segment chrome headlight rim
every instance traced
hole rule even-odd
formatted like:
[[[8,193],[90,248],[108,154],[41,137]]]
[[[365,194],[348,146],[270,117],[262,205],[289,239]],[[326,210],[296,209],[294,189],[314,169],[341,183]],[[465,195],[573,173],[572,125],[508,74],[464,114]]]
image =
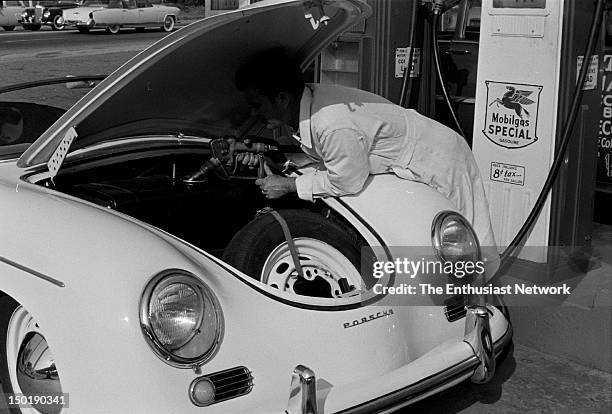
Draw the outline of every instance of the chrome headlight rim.
[[[190,272],[180,269],[167,269],[152,277],[146,285],[141,295],[139,306],[139,315],[141,328],[146,341],[149,346],[159,358],[172,367],[184,369],[191,369],[199,367],[203,365],[215,356],[218,350],[224,334],[224,321],[219,302],[210,288],[200,279]],[[171,352],[168,348],[164,346],[155,333],[149,314],[149,305],[153,294],[156,288],[162,284],[170,285],[174,283],[184,283],[197,290],[197,294],[203,298],[206,298],[212,305],[216,321],[214,341],[207,351],[193,358],[188,358],[182,357]]]
[[[451,218],[460,222],[471,234],[476,246],[477,256],[472,260],[476,261],[480,261],[482,257],[479,239],[473,228],[466,218],[456,211],[446,210],[438,213],[433,220],[431,230],[432,244],[437,258],[444,263],[451,260],[443,256],[442,233],[442,227],[447,219]]]

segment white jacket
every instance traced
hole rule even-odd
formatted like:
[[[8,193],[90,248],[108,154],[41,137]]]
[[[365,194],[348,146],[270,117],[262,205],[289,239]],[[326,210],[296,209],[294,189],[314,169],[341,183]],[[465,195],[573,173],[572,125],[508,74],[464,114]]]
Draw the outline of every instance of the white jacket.
[[[425,183],[445,195],[472,224],[483,247],[495,248],[495,254],[484,254],[490,258],[497,255],[483,183],[470,148],[462,137],[447,127],[412,110],[407,110],[377,95],[361,90],[334,85],[308,84],[303,93],[300,106],[299,140],[305,153],[323,163],[317,171],[298,177],[296,181],[298,196],[302,199],[311,201],[315,198],[353,194],[361,191],[369,174],[393,173],[402,178]]]

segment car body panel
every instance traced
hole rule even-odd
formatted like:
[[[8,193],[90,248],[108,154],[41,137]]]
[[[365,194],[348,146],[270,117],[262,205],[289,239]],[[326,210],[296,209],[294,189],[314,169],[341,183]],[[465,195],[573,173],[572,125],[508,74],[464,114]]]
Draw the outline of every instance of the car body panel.
[[[12,0],[0,0],[0,27],[9,26],[15,26],[19,24],[19,20],[26,7],[28,3],[24,1]]]
[[[139,19],[139,23],[144,24],[161,24],[166,16],[169,14],[168,10],[163,8],[162,5],[154,5],[146,1],[139,0],[138,3]]]
[[[64,21],[66,25],[86,25],[89,20],[89,14],[97,10],[103,9],[100,5],[94,6],[83,6],[83,5],[76,8],[68,9],[64,10],[63,14],[64,16]]]

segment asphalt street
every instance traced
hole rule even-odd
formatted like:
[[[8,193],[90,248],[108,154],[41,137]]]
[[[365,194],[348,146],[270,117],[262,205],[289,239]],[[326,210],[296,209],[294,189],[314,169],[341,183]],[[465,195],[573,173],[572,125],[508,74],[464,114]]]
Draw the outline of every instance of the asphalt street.
[[[45,30],[34,32],[18,30],[11,32],[0,32],[0,64],[4,64],[20,62],[39,62],[56,58],[78,57],[90,61],[92,66],[96,66],[103,57],[95,60],[90,57],[120,52],[138,52],[168,34],[158,30],[150,29],[141,34],[132,29],[125,29],[116,35],[109,35],[103,31],[93,31],[88,34],[82,34],[75,30],[66,30],[57,32]]]
[[[68,30],[57,32],[46,30],[35,32],[22,31],[0,32],[0,87],[26,82],[67,76],[98,75],[107,75],[141,51],[168,34],[157,30],[148,30],[143,33],[137,33],[133,30],[127,28],[116,35],[109,35],[102,31],[94,31],[88,34],[82,34],[75,30]],[[69,90],[63,85],[56,85],[5,94],[1,97],[3,101],[15,101],[36,102],[67,109],[90,90],[82,89]]]

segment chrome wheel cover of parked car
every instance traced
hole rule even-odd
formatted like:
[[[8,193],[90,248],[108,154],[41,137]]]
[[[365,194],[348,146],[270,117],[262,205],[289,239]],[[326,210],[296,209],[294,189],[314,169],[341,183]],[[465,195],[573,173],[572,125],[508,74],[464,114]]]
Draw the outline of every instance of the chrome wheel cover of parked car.
[[[114,34],[118,34],[120,30],[120,26],[117,24],[112,24],[114,25],[109,25],[106,29],[107,33]]]
[[[166,16],[163,23],[162,30],[166,32],[171,32],[174,28],[175,22],[174,17],[170,16]]]
[[[61,15],[58,15],[54,16],[52,21],[51,24],[52,29],[57,31],[62,30],[63,30],[65,26],[63,24],[63,19]]]

